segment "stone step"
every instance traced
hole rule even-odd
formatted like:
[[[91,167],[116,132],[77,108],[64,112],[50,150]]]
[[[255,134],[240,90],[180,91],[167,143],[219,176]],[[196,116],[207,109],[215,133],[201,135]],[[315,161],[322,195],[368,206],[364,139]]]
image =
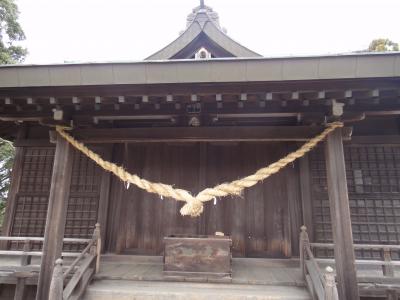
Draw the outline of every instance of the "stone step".
[[[117,299],[126,300],[185,300],[193,299],[198,300],[275,300],[311,300],[311,297],[305,287],[285,286],[248,285],[230,284],[193,283],[181,282],[159,282],[139,281],[117,280],[95,280],[88,288],[82,300],[113,300]]]

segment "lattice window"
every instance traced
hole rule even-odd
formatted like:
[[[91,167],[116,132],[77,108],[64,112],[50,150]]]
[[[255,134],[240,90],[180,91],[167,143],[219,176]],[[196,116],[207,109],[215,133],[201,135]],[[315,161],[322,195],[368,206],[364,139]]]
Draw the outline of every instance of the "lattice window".
[[[50,189],[55,148],[26,148],[24,154],[20,185],[19,190],[16,196],[16,206],[13,223],[11,231],[11,236],[26,236],[39,237],[44,236],[45,225],[46,219],[49,193]],[[14,243],[10,244],[12,249],[22,248],[22,243]],[[33,243],[33,249],[38,249],[41,247],[40,243]]]
[[[90,238],[93,232],[94,226],[97,222],[98,206],[100,194],[100,187],[102,171],[89,159],[85,156],[75,151],[74,150],[73,167],[71,181],[70,197],[68,205],[66,226],[65,231],[65,237],[76,238]],[[81,250],[82,245],[66,244],[64,246],[64,250],[76,251]]]
[[[348,145],[344,147],[345,155],[350,207],[354,242],[372,244],[400,244],[400,146],[367,145],[363,146]],[[328,196],[327,191],[325,161],[322,149],[317,149],[310,154],[312,185],[314,232],[316,242],[328,243],[332,241],[331,227]],[[381,251],[356,251],[357,257],[373,258],[382,256]],[[332,255],[322,250],[316,255]],[[399,258],[398,253],[393,253],[393,258]]]
[[[44,235],[53,164],[55,148],[26,148],[23,160],[23,167],[20,187],[16,199],[16,209],[13,222],[11,234],[14,236],[26,236],[43,237]],[[65,237],[82,238],[87,238],[91,237],[97,219],[98,205],[100,194],[101,171],[91,160],[75,151],[74,151],[70,193],[70,198],[68,203],[65,233]],[[81,249],[83,245],[65,244],[64,251],[76,251]],[[11,243],[11,249],[22,249],[23,243]],[[41,250],[41,243],[35,243],[32,248],[36,250]]]
[[[50,190],[52,171],[55,149],[53,148],[26,148],[23,163],[19,193],[30,193],[35,192],[39,193],[48,194]]]

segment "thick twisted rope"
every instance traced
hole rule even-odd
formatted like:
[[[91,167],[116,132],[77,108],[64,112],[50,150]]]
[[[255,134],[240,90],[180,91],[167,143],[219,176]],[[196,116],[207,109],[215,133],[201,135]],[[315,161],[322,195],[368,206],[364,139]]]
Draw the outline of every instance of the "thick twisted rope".
[[[183,216],[188,215],[194,217],[201,215],[204,203],[217,198],[215,197],[223,197],[229,195],[240,195],[245,188],[251,187],[279,171],[287,165],[299,158],[303,156],[314,148],[317,144],[323,140],[332,132],[337,128],[343,127],[343,123],[339,122],[329,123],[327,128],[322,133],[311,139],[297,150],[291,153],[274,163],[266,167],[260,169],[251,175],[228,183],[223,183],[211,188],[206,188],[195,196],[191,195],[188,191],[175,188],[171,185],[160,183],[155,183],[139,177],[135,174],[131,174],[122,167],[103,159],[97,154],[89,149],[82,143],[74,139],[72,136],[65,132],[64,128],[59,126],[56,127],[57,132],[75,148],[84,154],[105,170],[111,172],[123,181],[131,183],[148,192],[157,194],[160,196],[173,198],[179,201],[186,202],[180,211]]]

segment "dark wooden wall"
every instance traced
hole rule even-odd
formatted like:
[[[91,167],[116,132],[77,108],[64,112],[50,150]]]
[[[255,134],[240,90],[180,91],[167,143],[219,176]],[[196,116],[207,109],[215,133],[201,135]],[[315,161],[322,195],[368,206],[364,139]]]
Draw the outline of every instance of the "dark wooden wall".
[[[73,167],[65,235],[69,237],[90,237],[95,222],[101,222],[105,251],[120,253],[161,254],[162,248],[162,237],[174,234],[214,234],[217,230],[233,237],[234,256],[261,257],[289,257],[298,255],[298,229],[304,223],[308,225],[310,234],[314,241],[331,242],[330,217],[326,186],[324,152],[316,148],[307,158],[287,167],[279,173],[252,188],[246,190],[241,197],[228,197],[206,205],[204,214],[199,218],[180,217],[179,210],[182,204],[169,199],[162,199],[131,186],[127,189],[117,178],[101,170],[85,157],[76,152],[72,161]],[[173,184],[196,193],[204,188],[250,174],[259,168],[277,160],[298,147],[293,143],[202,143],[164,144],[151,143],[147,144],[122,144],[97,146],[93,149],[107,159],[115,161],[131,171],[151,180]],[[393,124],[385,132],[388,136],[383,135],[381,120],[374,121],[376,128],[365,122],[355,127],[353,141],[345,143],[345,154],[354,241],[358,243],[400,243],[400,147],[398,127]],[[33,127],[27,135],[32,143],[17,150],[16,164],[3,233],[16,236],[43,236],[54,153],[54,147],[50,144],[41,144],[48,133],[38,132]],[[356,255],[366,257],[380,256],[380,253],[365,251]],[[376,134],[380,139],[365,137],[366,133]],[[66,244],[66,250],[76,250],[76,246]],[[22,246],[16,243],[13,248]],[[389,119],[384,124],[391,124]],[[356,135],[363,135],[362,140]]]
[[[157,196],[142,191],[133,186],[127,187],[116,178],[112,178],[108,220],[108,228],[106,246],[108,251],[120,253],[161,254],[162,250],[162,240],[164,236],[176,234],[190,234],[213,235],[217,230],[233,237],[233,251],[235,256],[262,257],[290,257],[292,248],[290,211],[300,217],[298,206],[289,208],[289,204],[297,206],[299,197],[298,177],[293,165],[265,181],[248,190],[240,197],[227,197],[223,199],[217,199],[216,205],[210,201],[205,207],[205,211],[200,218],[181,217],[179,211],[182,204],[170,199],[161,199]],[[130,171],[151,180],[172,184],[196,193],[206,187],[233,180],[252,173],[259,168],[275,161],[290,151],[288,143],[237,143],[215,144],[204,143],[182,144],[154,144],[139,144],[119,145],[114,148],[114,160],[121,164]],[[300,220],[292,220],[300,224]]]

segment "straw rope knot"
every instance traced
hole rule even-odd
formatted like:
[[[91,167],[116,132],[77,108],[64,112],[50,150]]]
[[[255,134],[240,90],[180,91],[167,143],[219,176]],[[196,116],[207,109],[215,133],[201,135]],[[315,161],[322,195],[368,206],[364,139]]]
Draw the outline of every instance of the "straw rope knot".
[[[204,209],[204,205],[203,202],[202,202],[196,198],[192,197],[192,199],[188,200],[185,205],[181,208],[180,212],[182,216],[186,216],[197,217],[201,215]]]

